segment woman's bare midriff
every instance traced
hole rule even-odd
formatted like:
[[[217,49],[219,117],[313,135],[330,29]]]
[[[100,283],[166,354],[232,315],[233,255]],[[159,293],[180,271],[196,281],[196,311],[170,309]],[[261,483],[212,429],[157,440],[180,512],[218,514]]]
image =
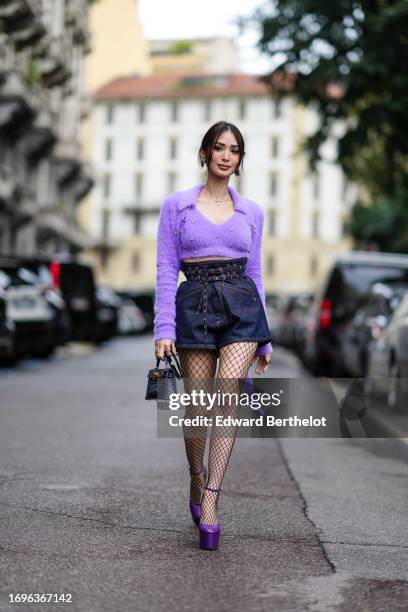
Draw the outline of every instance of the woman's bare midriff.
[[[227,258],[220,256],[209,256],[211,257],[195,258],[191,258],[182,260],[182,263],[195,262],[201,261],[222,260],[229,260],[234,258]]]

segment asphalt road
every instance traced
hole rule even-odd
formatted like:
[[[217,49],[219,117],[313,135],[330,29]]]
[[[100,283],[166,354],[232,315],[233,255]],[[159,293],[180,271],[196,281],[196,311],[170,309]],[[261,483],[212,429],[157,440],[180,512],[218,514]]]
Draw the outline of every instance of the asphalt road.
[[[158,438],[155,403],[143,401],[147,369],[153,366],[152,339],[146,338],[116,339],[95,351],[83,345],[74,345],[48,361],[27,360],[14,369],[0,370],[0,610],[51,610],[106,611],[269,610],[291,611],[408,610],[407,445],[395,439],[343,439],[237,438],[219,500],[222,532],[218,551],[199,551],[198,532],[188,513],[189,478],[182,439]],[[275,348],[268,377],[307,377],[290,353]],[[72,603],[9,604],[10,593],[72,593]],[[316,401],[316,385],[297,400],[304,408]]]

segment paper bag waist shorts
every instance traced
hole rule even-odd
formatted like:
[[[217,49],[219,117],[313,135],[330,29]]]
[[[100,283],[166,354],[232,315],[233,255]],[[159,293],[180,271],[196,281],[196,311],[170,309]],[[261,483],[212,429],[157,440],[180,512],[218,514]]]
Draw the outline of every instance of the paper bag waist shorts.
[[[245,274],[246,257],[233,259],[182,263],[182,270],[187,279],[179,285],[176,295],[176,348],[203,348],[215,350],[219,357],[219,348],[235,342],[258,342],[258,347],[272,341],[264,308],[255,282]]]

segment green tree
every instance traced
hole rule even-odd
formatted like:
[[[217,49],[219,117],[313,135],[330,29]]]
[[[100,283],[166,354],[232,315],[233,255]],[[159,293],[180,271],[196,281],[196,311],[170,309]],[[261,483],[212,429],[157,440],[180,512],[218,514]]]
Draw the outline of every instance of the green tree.
[[[305,143],[312,170],[320,158],[320,146],[332,132],[333,124],[339,121],[344,125],[344,133],[338,140],[338,161],[349,178],[365,185],[373,203],[378,201],[378,210],[389,206],[394,220],[401,220],[401,204],[408,201],[408,58],[408,0],[298,0],[272,0],[255,12],[251,18],[238,20],[243,30],[254,22],[260,29],[259,49],[273,57],[276,68],[262,79],[278,97],[291,94],[302,103],[312,105],[317,111],[321,120],[319,128]],[[377,243],[387,244],[386,235],[379,230],[376,234]],[[350,225],[350,232],[356,231],[360,225],[357,219]],[[401,248],[408,251],[408,243],[406,235]],[[356,214],[361,216],[362,203]]]
[[[190,41],[182,40],[179,40],[175,41],[170,45],[169,52],[175,54],[181,54],[190,53],[192,49],[192,45],[191,45]]]

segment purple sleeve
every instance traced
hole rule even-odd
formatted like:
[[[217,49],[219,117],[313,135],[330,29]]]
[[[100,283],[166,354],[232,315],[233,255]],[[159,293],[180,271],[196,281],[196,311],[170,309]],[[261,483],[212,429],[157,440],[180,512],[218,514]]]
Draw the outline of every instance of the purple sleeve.
[[[156,294],[154,311],[155,315],[154,320],[154,340],[167,339],[176,340],[175,303],[175,297],[180,266],[179,261],[176,230],[176,207],[170,197],[164,200],[161,210],[157,236],[156,271]]]
[[[264,220],[264,213],[261,207],[257,204],[255,204],[256,216],[256,224],[251,226],[254,234],[254,242],[249,261],[246,269],[246,273],[256,284],[265,311],[265,293],[262,280],[262,270],[261,253],[262,239]],[[268,343],[258,348],[255,354],[257,356],[264,355],[273,351],[272,343]]]

